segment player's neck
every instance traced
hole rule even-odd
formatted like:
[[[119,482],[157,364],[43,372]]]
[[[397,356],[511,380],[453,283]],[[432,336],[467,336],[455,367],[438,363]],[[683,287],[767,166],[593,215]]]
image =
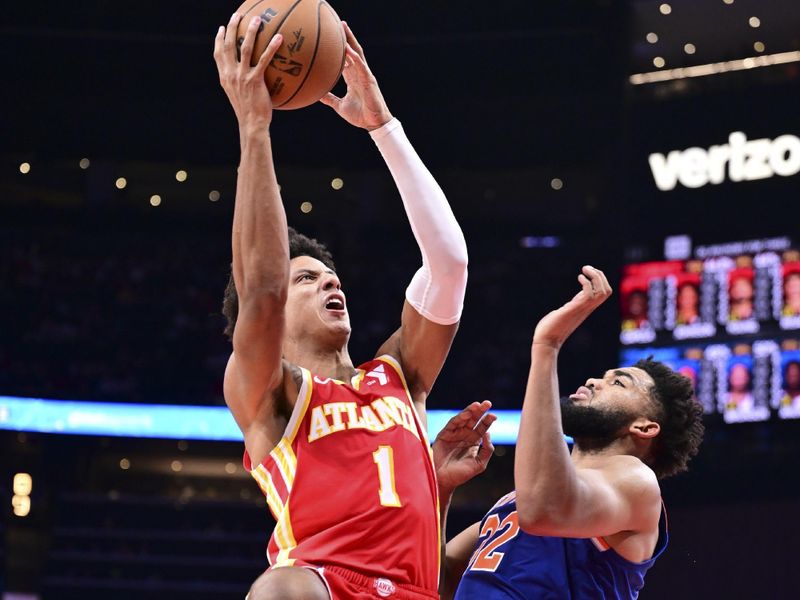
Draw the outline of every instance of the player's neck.
[[[309,370],[312,373],[321,377],[328,377],[339,380],[346,381],[356,372],[346,345],[340,348],[319,346],[306,343],[302,345],[296,344],[288,344],[289,347],[284,346],[284,358],[291,363]]]
[[[571,454],[572,461],[577,466],[584,466],[589,467],[597,464],[597,462],[609,457],[622,455],[635,456],[644,462],[644,458],[649,451],[649,443],[646,448],[643,445],[634,443],[630,436],[624,436],[614,440],[601,448],[595,446],[589,442],[577,440]]]

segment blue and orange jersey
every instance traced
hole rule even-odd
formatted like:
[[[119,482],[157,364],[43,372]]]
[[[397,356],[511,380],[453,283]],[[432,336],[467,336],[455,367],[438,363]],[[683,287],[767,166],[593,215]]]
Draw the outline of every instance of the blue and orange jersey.
[[[413,404],[400,364],[391,356],[381,356],[360,366],[350,382],[318,377],[303,368],[299,395],[283,438],[260,465],[252,466],[245,452],[245,465],[260,486],[277,523],[266,551],[272,566],[335,566],[435,592],[439,584],[440,540],[437,486],[428,437]]]
[[[481,521],[478,545],[463,575],[454,600],[529,600],[533,598],[552,600],[573,600],[636,599],[643,585],[645,574],[665,548],[668,541],[666,514],[663,508],[659,524],[659,536],[652,559],[639,563],[631,562],[622,557],[601,538],[579,539],[530,535],[520,529],[517,515],[515,491],[499,500]]]

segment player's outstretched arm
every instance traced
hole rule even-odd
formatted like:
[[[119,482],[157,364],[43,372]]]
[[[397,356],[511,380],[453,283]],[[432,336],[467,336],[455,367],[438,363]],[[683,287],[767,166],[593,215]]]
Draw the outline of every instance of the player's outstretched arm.
[[[281,36],[275,36],[255,65],[251,67],[251,56],[260,19],[256,16],[249,24],[241,48],[241,61],[237,61],[236,38],[240,16],[234,13],[227,27],[220,27],[215,40],[214,56],[222,86],[237,116],[241,146],[241,157],[238,174],[232,233],[232,273],[238,297],[238,313],[233,335],[233,352],[226,369],[224,391],[226,401],[244,435],[247,449],[254,461],[260,461],[280,438],[279,426],[272,402],[273,393],[282,381],[281,345],[284,326],[284,306],[288,289],[289,260],[287,223],[278,188],[272,157],[269,131],[272,115],[272,106],[263,73],[281,42]]]
[[[563,439],[557,376],[557,356],[562,345],[577,327],[611,295],[612,291],[604,273],[586,265],[578,277],[581,289],[571,301],[545,316],[536,327],[532,348],[532,362],[522,411],[521,422],[515,457],[515,483],[520,526],[526,532],[538,535],[587,538],[608,535],[622,531],[639,531],[652,526],[653,518],[658,519],[660,507],[660,492],[654,474],[635,457],[619,456],[605,462],[602,468],[590,469],[574,467]]]
[[[348,44],[344,78],[347,84],[347,93],[341,99],[330,93],[321,100],[350,123],[368,130],[383,156],[399,190],[411,227],[421,252],[423,264],[408,287],[399,330],[379,350],[379,354],[388,353],[400,359],[418,409],[424,409],[425,400],[443,364],[455,335],[462,310],[467,278],[467,249],[463,234],[441,189],[408,140],[399,121],[393,118],[380,91],[378,84],[367,63],[363,49],[349,27],[344,24]]]

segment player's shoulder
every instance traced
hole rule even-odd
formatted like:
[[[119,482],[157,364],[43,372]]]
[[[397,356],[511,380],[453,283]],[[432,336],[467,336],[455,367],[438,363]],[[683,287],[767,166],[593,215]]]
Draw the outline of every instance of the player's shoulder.
[[[642,498],[660,499],[661,495],[660,487],[655,472],[639,458],[631,455],[617,455],[605,457],[591,468],[599,472],[608,482],[621,491]]]

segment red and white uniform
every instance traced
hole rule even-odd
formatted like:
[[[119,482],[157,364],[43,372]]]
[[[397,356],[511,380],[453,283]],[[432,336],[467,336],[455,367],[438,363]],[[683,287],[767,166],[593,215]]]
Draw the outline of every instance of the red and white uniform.
[[[262,463],[253,468],[245,452],[245,466],[261,487],[277,523],[268,545],[268,557],[272,567],[293,566],[342,568],[374,579],[387,589],[407,587],[435,596],[439,584],[440,538],[437,486],[429,442],[415,409],[400,364],[390,356],[382,356],[361,365],[350,383],[320,377],[302,368],[303,384],[283,438]]]

